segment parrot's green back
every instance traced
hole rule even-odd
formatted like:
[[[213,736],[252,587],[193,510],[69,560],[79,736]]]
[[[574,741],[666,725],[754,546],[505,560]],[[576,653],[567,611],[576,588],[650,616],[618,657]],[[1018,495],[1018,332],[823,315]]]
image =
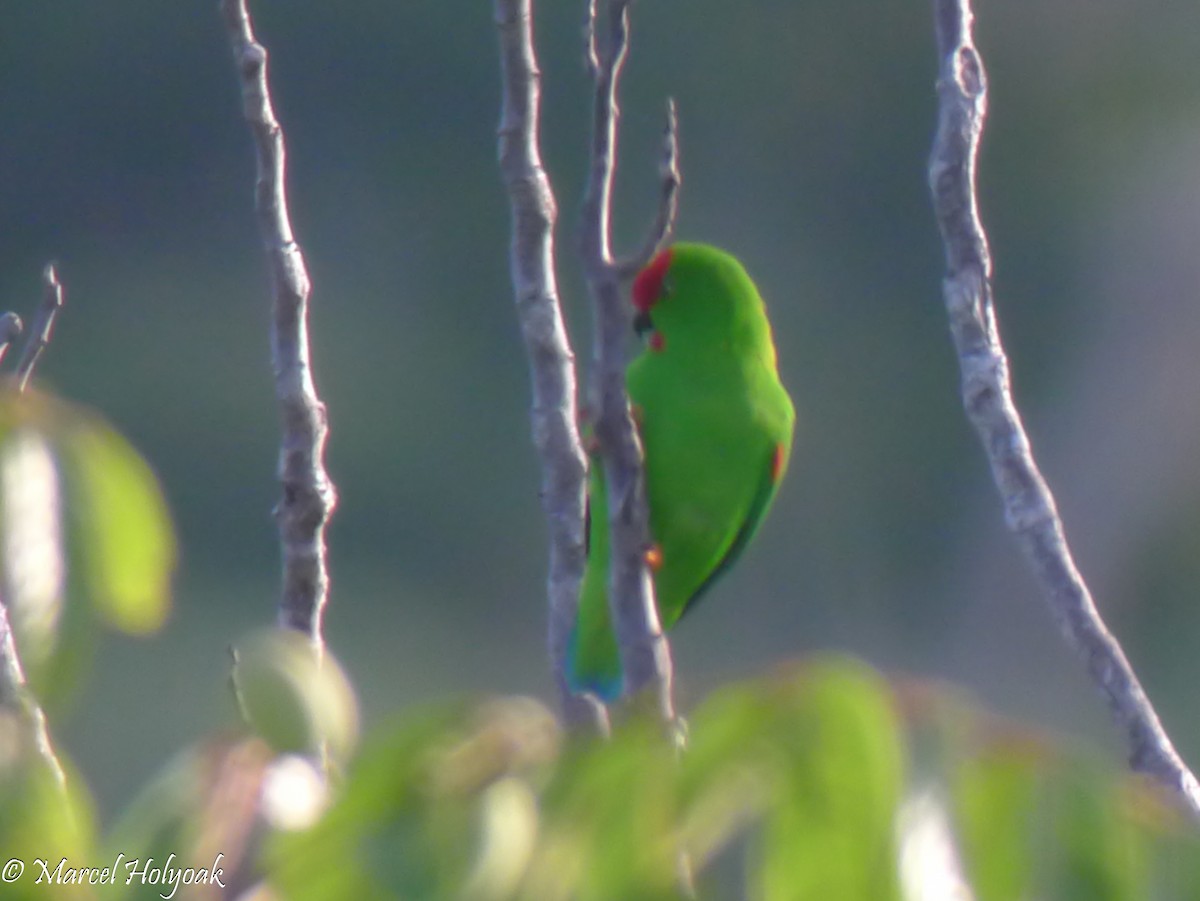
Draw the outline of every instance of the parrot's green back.
[[[738,557],[769,510],[790,456],[794,424],[794,408],[778,377],[774,344],[762,299],[741,265],[730,255],[707,245],[679,243],[659,254],[634,281],[633,296],[640,332],[648,333],[645,349],[627,367],[627,386],[644,447],[650,526],[655,548],[654,586],[663,629],[670,628]],[[608,605],[609,549],[607,501],[601,464],[593,459],[589,481],[589,554],[581,590],[579,614],[569,647],[568,678],[574,690],[591,692],[610,702],[622,693],[622,676]]]

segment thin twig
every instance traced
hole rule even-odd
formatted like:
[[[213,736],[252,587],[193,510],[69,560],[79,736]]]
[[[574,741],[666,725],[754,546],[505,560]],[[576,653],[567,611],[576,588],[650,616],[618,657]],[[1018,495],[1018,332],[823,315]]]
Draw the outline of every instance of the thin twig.
[[[540,79],[533,39],[532,0],[495,0],[494,9],[499,38],[503,91],[498,152],[500,171],[509,195],[512,221],[510,264],[516,308],[528,356],[532,386],[532,432],[542,468],[541,498],[550,533],[548,643],[553,673],[565,721],[571,728],[603,734],[608,730],[604,706],[591,696],[573,694],[566,678],[566,659],[569,635],[576,617],[580,584],[586,560],[584,525],[587,461],[579,435],[574,357],[560,306],[554,264],[553,228],[558,214],[551,186],[541,161],[539,145]]]
[[[681,183],[681,175],[679,167],[678,126],[676,106],[673,99],[668,99],[666,122],[664,129],[662,158],[659,166],[660,188],[659,202],[654,222],[641,248],[630,256],[615,263],[622,278],[631,278],[647,265],[657,252],[663,247],[673,230],[678,210],[678,196]]]
[[[32,375],[33,370],[42,352],[49,343],[55,317],[63,305],[63,290],[53,264],[48,264],[43,271],[43,294],[42,301],[36,313],[16,370],[16,377],[19,391],[24,391]]]
[[[0,362],[2,362],[9,349],[23,333],[23,322],[15,312],[6,312],[0,316]]]
[[[305,633],[319,646],[322,641],[322,616],[329,589],[324,531],[336,503],[336,492],[325,470],[323,456],[328,429],[325,407],[317,395],[311,372],[307,319],[311,286],[301,251],[294,238],[288,214],[285,187],[285,152],[283,132],[272,110],[266,71],[267,51],[254,38],[246,0],[221,0],[220,7],[229,35],[242,90],[244,114],[254,138],[257,164],[255,203],[260,232],[269,261],[273,301],[271,325],[272,362],[282,425],[279,471],[283,497],[274,511],[281,537],[283,584],[279,613],[280,624]]]
[[[930,161],[929,177],[935,212],[945,247],[947,269],[943,290],[953,338],[960,365],[965,409],[986,450],[1009,524],[1030,562],[1052,612],[1066,640],[1085,661],[1090,676],[1106,698],[1112,715],[1128,739],[1130,766],[1164,785],[1200,820],[1200,784],[1179,757],[1115,637],[1107,629],[1072,558],[1051,491],[1039,471],[1010,390],[1008,362],[998,332],[991,286],[991,262],[985,233],[978,214],[975,186],[976,155],[986,114],[987,90],[985,70],[971,36],[972,15],[969,0],[935,0],[935,21],[941,70],[938,78],[939,121]]]
[[[618,111],[617,90],[620,74],[628,50],[629,0],[607,0],[602,14],[595,0],[588,0],[588,57],[594,85],[591,164],[583,202],[580,242],[585,274],[594,307],[595,329],[592,398],[595,432],[607,481],[612,557],[609,597],[627,694],[651,696],[665,722],[674,722],[670,651],[659,620],[646,558],[651,542],[643,469],[643,453],[624,384],[625,352],[630,317],[620,289],[622,267],[614,262],[610,244],[611,193],[616,161]],[[655,247],[664,242],[673,225],[675,186],[663,189],[664,209],[660,211],[661,233],[651,237]],[[673,183],[679,184],[674,161],[674,128],[670,128]]]
[[[584,32],[585,40],[585,66],[590,78],[595,79],[599,76],[600,61],[596,27],[597,17],[597,5],[600,0],[586,0],[586,6]]]

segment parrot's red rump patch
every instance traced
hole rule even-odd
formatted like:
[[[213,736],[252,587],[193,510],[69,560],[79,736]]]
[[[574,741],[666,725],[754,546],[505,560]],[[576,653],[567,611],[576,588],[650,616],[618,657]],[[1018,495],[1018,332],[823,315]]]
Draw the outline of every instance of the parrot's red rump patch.
[[[654,257],[648,265],[635,277],[632,287],[632,303],[639,311],[648,312],[661,297],[663,281],[671,264],[672,252],[671,248],[667,248]]]
[[[655,331],[649,336],[649,345],[650,349],[656,352],[661,352],[665,346],[665,340],[661,332]]]
[[[780,480],[786,459],[784,447],[782,444],[776,444],[772,460],[771,469],[771,478],[772,482],[777,482]]]

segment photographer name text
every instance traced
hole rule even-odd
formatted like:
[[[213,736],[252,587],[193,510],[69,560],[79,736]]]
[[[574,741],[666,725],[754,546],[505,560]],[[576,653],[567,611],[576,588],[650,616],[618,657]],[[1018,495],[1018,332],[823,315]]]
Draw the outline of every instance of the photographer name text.
[[[181,885],[215,885],[224,889],[223,853],[218,853],[209,867],[180,866],[173,852],[161,863],[154,858],[128,858],[120,852],[108,866],[74,866],[64,857],[57,861],[34,858],[30,865],[20,858],[11,858],[0,867],[0,883],[9,884],[28,878],[36,885],[132,885],[161,886],[160,897],[166,901],[173,898]]]

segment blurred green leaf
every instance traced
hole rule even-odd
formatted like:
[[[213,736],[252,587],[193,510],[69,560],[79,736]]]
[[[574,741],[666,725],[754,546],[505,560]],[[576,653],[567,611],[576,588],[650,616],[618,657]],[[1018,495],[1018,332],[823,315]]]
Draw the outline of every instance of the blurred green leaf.
[[[129,803],[105,836],[103,861],[122,860],[120,875],[102,897],[128,901],[154,901],[165,890],[159,882],[130,877],[129,867],[164,866],[169,859],[176,870],[221,870],[221,881],[231,886],[246,872],[247,861],[261,831],[261,809],[272,759],[270,749],[258,739],[216,737],[187,748],[176,755]]]
[[[689,748],[680,755],[659,724],[629,715],[607,741],[575,739],[564,743],[550,712],[530,698],[506,698],[442,705],[408,715],[370,736],[343,778],[322,787],[310,818],[298,827],[270,814],[268,785],[286,757],[272,760],[262,742],[214,743],[180,759],[125,815],[109,841],[157,856],[183,848],[200,861],[216,835],[229,857],[262,874],[278,897],[302,901],[339,901],[344,898],[485,901],[664,901],[745,897],[765,901],[930,898],[968,889],[978,901],[1042,897],[1110,901],[1150,897],[1151,877],[1162,899],[1195,898],[1197,835],[1158,795],[1124,773],[1107,771],[1073,753],[1042,744],[1032,733],[997,730],[995,717],[972,710],[955,692],[944,695],[956,716],[933,716],[930,739],[943,749],[928,761],[929,792],[906,790],[909,740],[891,685],[857,661],[830,658],[776,676],[728,687],[703,703],[691,719]],[[261,830],[269,830],[258,861],[246,858]],[[921,706],[937,713],[939,691],[925,691]]]
[[[979,901],[1000,901],[1028,897],[1033,867],[1034,829],[1045,760],[1027,745],[1009,742],[983,748],[976,754],[961,761],[951,776],[957,825],[969,878]]]
[[[1136,793],[1137,798],[1131,807],[1132,815],[1148,825],[1158,838],[1153,847],[1153,855],[1148,865],[1152,886],[1147,889],[1146,897],[1176,899],[1180,901],[1200,901],[1200,833],[1182,810],[1169,805],[1155,792],[1149,791],[1145,785],[1138,785]]]
[[[150,468],[124,438],[96,414],[52,396],[32,391],[19,394],[7,387],[0,392],[0,557],[5,595],[29,677],[41,697],[53,701],[68,692],[90,660],[99,621],[128,633],[143,634],[159,628],[168,613],[170,581],[175,555],[175,539],[165,500]]]
[[[288,898],[303,901],[349,898],[455,898],[469,891],[486,898],[479,871],[501,876],[492,856],[495,839],[488,831],[502,814],[520,818],[529,812],[518,798],[522,788],[508,778],[526,779],[531,768],[549,763],[557,752],[558,734],[552,716],[539,704],[528,699],[508,698],[476,705],[454,705],[411,715],[372,738],[347,775],[341,796],[320,822],[307,831],[276,833],[269,845],[266,858],[272,884]],[[517,819],[516,827],[527,833],[537,825]],[[503,875],[513,884],[521,873]],[[525,842],[516,842],[509,849],[518,851]],[[497,794],[491,792],[497,785],[508,785]]]
[[[1072,761],[1051,770],[1047,784],[1052,789],[1048,802],[1053,821],[1056,853],[1051,862],[1052,896],[1067,901],[1129,901],[1147,898],[1147,834],[1128,814],[1122,802],[1124,775],[1102,770],[1089,762]]]
[[[95,415],[77,411],[60,434],[58,449],[69,491],[65,502],[78,531],[88,594],[98,614],[112,627],[134,634],[144,634],[160,628],[168,613],[170,578],[175,560],[175,543],[170,518],[158,482],[148,465],[123,437]]]
[[[681,849],[675,832],[677,769],[675,752],[659,724],[638,718],[621,726],[610,742],[574,746],[561,762],[543,796],[547,842],[535,863],[524,897],[592,901],[615,898],[648,901],[680,898],[678,883]]]
[[[780,709],[773,727],[772,741],[787,754],[781,761],[782,783],[761,835],[761,868],[753,895],[771,901],[837,898],[882,900],[899,897],[895,819],[902,793],[905,763],[904,740],[886,683],[872,670],[854,661],[831,660],[803,667],[794,678],[778,685]]]
[[[67,775],[65,787],[41,758],[32,753],[24,728],[8,711],[0,709],[0,866],[11,866],[14,859],[25,866],[21,878],[3,884],[3,897],[8,901],[84,897],[77,887],[52,885],[35,881],[40,874],[39,859],[52,872],[61,860],[67,860],[67,866],[88,866],[97,863],[94,840],[94,811],[82,777],[59,750],[58,758]]]
[[[776,710],[760,683],[727,686],[707,700],[690,720],[689,739],[679,776],[682,807],[680,829],[681,844],[688,850],[693,868],[699,870],[740,838],[762,815],[779,789],[778,755],[771,742],[771,726]]]
[[[424,786],[423,767],[431,748],[455,727],[461,711],[457,708],[414,714],[386,730],[377,730],[348,774],[341,796],[320,822],[305,832],[278,832],[267,847],[266,860],[270,881],[285,897],[303,901],[342,898],[384,898],[393,888],[398,896],[429,897],[435,886],[432,862],[426,855],[427,835],[417,811]],[[374,857],[371,848],[381,843],[391,846],[393,854]],[[384,872],[375,873],[377,863]]]
[[[358,705],[353,686],[332,651],[315,647],[307,636],[290,629],[272,628],[254,631],[237,642],[233,680],[241,712],[252,728],[278,752],[323,753],[339,766],[348,759],[358,738],[359,720]]]

